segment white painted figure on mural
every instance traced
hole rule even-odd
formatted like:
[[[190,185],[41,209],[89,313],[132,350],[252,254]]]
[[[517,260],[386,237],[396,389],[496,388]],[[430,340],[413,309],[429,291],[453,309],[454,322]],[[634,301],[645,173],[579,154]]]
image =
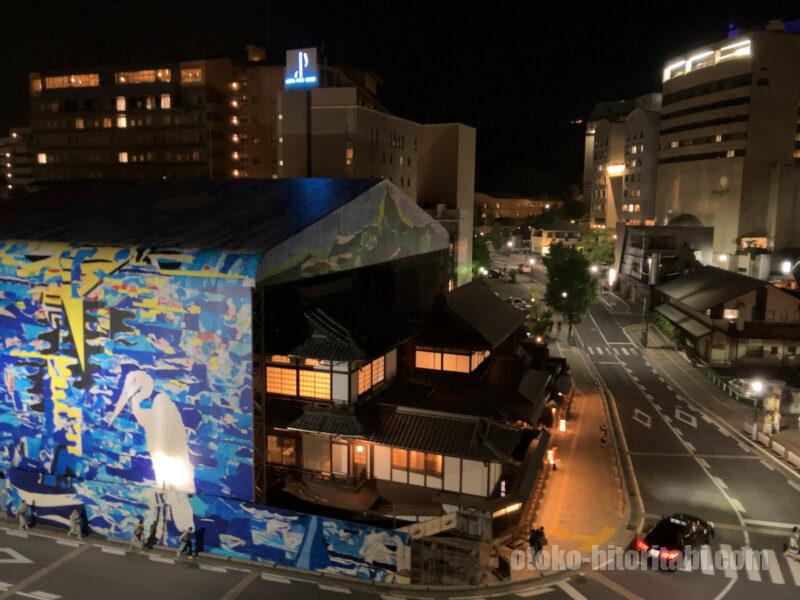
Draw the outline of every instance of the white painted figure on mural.
[[[160,489],[157,495],[160,501],[168,505],[171,518],[179,531],[184,531],[193,526],[193,513],[187,494],[195,494],[194,469],[189,454],[188,433],[183,423],[179,410],[166,393],[160,392],[155,395],[149,408],[144,408],[143,403],[152,397],[156,386],[153,379],[146,371],[137,370],[130,372],[126,375],[121,393],[109,421],[109,426],[113,423],[125,407],[130,403],[132,413],[138,423],[144,430],[147,445],[156,479]]]

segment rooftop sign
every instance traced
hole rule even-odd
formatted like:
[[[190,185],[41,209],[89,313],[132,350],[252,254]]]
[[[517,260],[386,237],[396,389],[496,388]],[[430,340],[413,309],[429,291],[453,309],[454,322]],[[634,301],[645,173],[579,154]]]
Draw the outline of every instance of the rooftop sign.
[[[316,48],[305,48],[303,49],[287,50],[286,55],[285,78],[285,89],[305,89],[319,86],[319,72]]]

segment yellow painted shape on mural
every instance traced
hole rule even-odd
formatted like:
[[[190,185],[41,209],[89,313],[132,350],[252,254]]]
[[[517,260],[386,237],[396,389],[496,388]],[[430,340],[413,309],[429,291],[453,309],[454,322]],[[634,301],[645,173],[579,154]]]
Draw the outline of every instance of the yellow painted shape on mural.
[[[192,271],[170,270],[163,269],[159,271],[160,274],[176,276],[203,277],[218,279],[236,279],[243,280],[247,278],[245,275],[225,273],[218,273],[210,271]]]
[[[387,199],[393,201],[388,191],[386,191],[379,205],[378,213],[375,220],[376,224],[383,220],[384,216]],[[401,207],[395,201],[395,206],[396,206],[398,215],[404,224],[410,228],[414,227],[413,223],[404,213]]]
[[[72,335],[76,351],[82,370],[85,370],[85,335],[84,304],[82,299],[68,298],[62,298],[62,301],[69,329]]]
[[[219,361],[217,356],[212,356],[209,361],[208,365],[210,372],[216,372],[218,369],[219,365]]]
[[[139,302],[134,302],[133,306],[144,309],[145,312],[143,316],[150,317],[158,314],[175,313],[184,313],[188,312],[181,306],[164,306],[159,304],[157,298],[147,298]]]
[[[69,453],[78,456],[82,456],[82,410],[78,407],[69,405],[65,403],[68,386],[69,367],[75,365],[76,361],[71,357],[38,353],[34,352],[12,350],[10,354],[14,357],[40,359],[46,362],[50,383],[53,406],[53,414],[54,424],[57,428],[66,430],[65,436],[68,442],[67,447]]]

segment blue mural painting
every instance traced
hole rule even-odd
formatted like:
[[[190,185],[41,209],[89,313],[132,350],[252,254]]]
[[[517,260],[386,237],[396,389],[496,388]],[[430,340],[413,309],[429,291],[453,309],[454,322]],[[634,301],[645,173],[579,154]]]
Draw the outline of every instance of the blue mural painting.
[[[180,532],[190,526],[203,531],[207,551],[386,581],[407,581],[409,538],[404,534],[255,505],[253,499],[252,334],[251,292],[262,254],[201,250],[76,246],[51,242],[0,241],[0,469],[7,474],[3,491],[5,509],[10,513],[23,500],[36,506],[36,516],[46,524],[65,525],[74,506],[84,507],[90,529],[107,536],[129,539],[140,516],[154,525],[159,542],[175,545]]]

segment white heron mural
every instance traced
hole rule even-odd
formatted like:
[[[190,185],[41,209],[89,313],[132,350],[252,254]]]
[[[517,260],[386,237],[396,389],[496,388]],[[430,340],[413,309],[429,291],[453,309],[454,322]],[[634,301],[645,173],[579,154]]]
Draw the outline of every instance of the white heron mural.
[[[193,525],[193,513],[187,494],[195,494],[194,468],[189,455],[188,434],[180,413],[172,399],[165,392],[157,392],[154,397],[155,381],[147,372],[140,370],[129,371],[125,377],[122,390],[109,420],[109,426],[113,423],[129,403],[135,419],[144,430],[147,448],[160,492],[160,502],[169,507],[174,523],[180,532]],[[153,397],[149,409],[142,405]]]

